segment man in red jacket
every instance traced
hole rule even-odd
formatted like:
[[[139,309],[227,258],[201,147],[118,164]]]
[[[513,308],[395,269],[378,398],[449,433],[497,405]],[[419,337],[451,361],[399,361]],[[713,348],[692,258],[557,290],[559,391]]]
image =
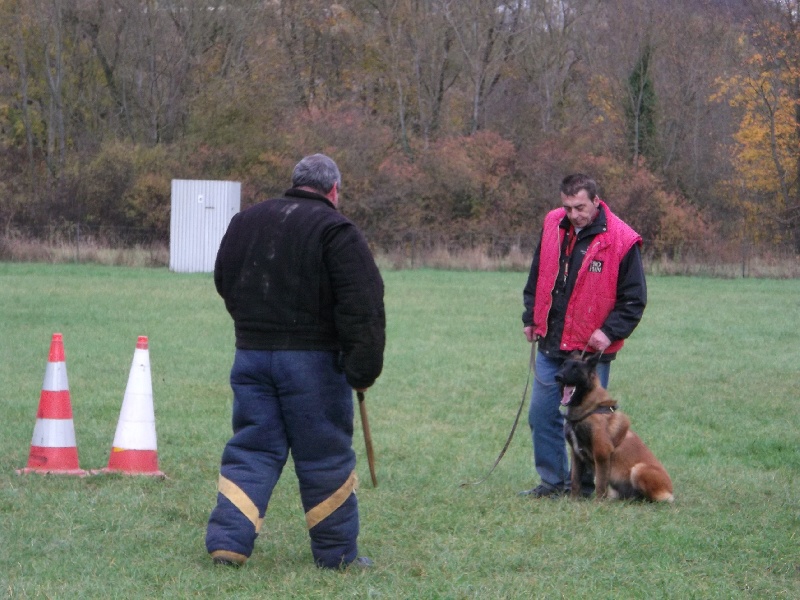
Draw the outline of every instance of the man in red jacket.
[[[559,389],[554,378],[563,361],[572,351],[603,352],[597,371],[603,386],[607,388],[611,361],[640,321],[646,304],[646,285],[640,250],[642,239],[634,230],[612,212],[598,196],[595,180],[579,173],[565,177],[561,184],[561,207],[548,213],[544,221],[541,238],[534,255],[527,283],[523,292],[524,311],[522,317],[525,335],[530,343],[537,339],[539,345],[536,357],[536,379],[533,386],[529,414],[533,442],[534,462],[542,483],[520,494],[532,497],[557,497],[567,492],[570,481]],[[593,473],[588,473],[582,484],[581,494],[588,497],[594,490]]]

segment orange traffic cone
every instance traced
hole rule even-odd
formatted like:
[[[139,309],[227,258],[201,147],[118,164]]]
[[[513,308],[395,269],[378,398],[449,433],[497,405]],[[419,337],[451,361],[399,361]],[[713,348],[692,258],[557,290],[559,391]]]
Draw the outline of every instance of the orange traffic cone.
[[[33,473],[85,476],[87,472],[79,468],[76,443],[62,334],[54,333],[52,337],[47,365],[39,403],[27,467],[16,471],[18,474]]]
[[[92,473],[116,473],[148,475],[164,478],[165,474],[158,469],[158,460],[153,399],[148,344],[148,337],[139,335],[109,460],[107,467]]]

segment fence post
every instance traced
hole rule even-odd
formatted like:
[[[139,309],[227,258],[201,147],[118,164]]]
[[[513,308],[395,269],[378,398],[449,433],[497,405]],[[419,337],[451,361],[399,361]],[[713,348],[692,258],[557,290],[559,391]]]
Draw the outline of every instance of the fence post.
[[[741,248],[741,267],[742,279],[747,278],[747,273],[746,268],[747,262],[748,246],[746,241],[743,237]]]
[[[76,263],[80,264],[80,234],[81,236],[80,227],[80,223],[76,223]]]

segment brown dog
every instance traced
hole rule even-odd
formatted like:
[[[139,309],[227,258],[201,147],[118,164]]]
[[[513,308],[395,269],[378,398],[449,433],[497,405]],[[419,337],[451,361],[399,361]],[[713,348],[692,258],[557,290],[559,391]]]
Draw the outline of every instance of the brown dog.
[[[594,469],[597,499],[622,498],[628,499],[643,498],[652,501],[673,502],[673,489],[671,480],[664,467],[635,433],[629,429],[630,422],[627,416],[617,410],[617,403],[600,384],[596,371],[600,352],[583,361],[577,352],[563,363],[555,378],[562,388],[562,405],[567,407],[565,418],[565,434],[570,446],[572,460],[571,493],[573,497],[579,497],[581,477],[587,468]]]

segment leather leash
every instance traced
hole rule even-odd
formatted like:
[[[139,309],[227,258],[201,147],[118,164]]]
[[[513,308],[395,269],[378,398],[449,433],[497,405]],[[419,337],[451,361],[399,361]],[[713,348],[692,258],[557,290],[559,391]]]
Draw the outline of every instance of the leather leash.
[[[527,396],[531,378],[531,374],[536,378],[535,360],[536,354],[537,342],[535,339],[531,344],[531,353],[528,374],[521,400],[513,425],[503,448],[489,471],[482,479],[474,482],[465,482],[460,484],[460,487],[464,487],[478,485],[486,481],[495,469],[506,452],[511,442],[518,424],[521,413]]]

